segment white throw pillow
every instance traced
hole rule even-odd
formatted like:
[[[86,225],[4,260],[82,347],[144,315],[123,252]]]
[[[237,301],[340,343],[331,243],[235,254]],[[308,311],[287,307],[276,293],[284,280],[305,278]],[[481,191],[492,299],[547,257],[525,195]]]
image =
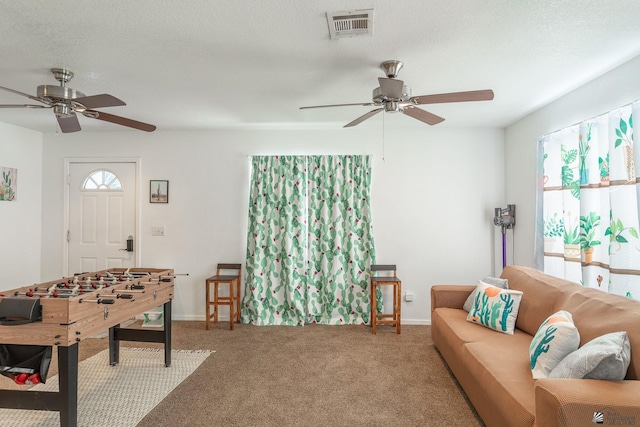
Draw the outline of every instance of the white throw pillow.
[[[552,370],[569,354],[577,350],[580,342],[580,335],[572,320],[572,315],[566,311],[558,311],[550,316],[542,323],[531,342],[529,351],[530,357],[530,365],[534,379],[544,378],[548,377]]]
[[[630,361],[630,343],[626,331],[605,334],[590,341],[564,358],[549,375],[550,378],[563,378],[617,380],[621,380],[625,378]]]
[[[467,321],[473,322],[505,334],[513,335],[516,320],[522,295],[522,291],[503,289],[481,282],[480,282],[476,289],[477,291],[473,306],[467,316]]]
[[[507,279],[497,278],[489,276],[483,278],[480,282],[492,285],[498,287],[502,289],[508,289],[508,283]],[[477,288],[472,291],[472,292],[468,297],[463,306],[463,309],[467,312],[469,312],[473,306],[477,292]]]

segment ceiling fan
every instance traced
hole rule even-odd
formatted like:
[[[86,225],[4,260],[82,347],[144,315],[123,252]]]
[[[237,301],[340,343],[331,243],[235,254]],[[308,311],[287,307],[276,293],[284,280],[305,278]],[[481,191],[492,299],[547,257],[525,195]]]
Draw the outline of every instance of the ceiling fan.
[[[56,79],[60,82],[60,86],[48,85],[41,85],[37,87],[37,95],[33,96],[16,90],[1,86],[1,89],[23,96],[43,104],[10,104],[0,105],[0,108],[52,108],[62,132],[67,133],[76,132],[81,130],[80,124],[76,112],[86,117],[100,120],[149,132],[155,131],[156,126],[123,117],[93,110],[97,108],[126,105],[123,101],[109,94],[104,94],[88,96],[65,85],[75,76],[71,71],[59,68],[52,68],[51,71]]]
[[[411,89],[401,80],[396,79],[398,73],[404,64],[396,59],[380,63],[380,67],[384,72],[387,78],[378,78],[379,86],[373,90],[372,102],[363,103],[337,104],[299,107],[303,109],[348,106],[376,106],[377,108],[348,123],[343,127],[350,127],[355,126],[384,110],[386,112],[400,112],[430,125],[435,125],[445,120],[441,117],[417,107],[418,105],[457,102],[493,100],[494,96],[493,90],[481,90],[449,93],[415,96],[411,96]]]

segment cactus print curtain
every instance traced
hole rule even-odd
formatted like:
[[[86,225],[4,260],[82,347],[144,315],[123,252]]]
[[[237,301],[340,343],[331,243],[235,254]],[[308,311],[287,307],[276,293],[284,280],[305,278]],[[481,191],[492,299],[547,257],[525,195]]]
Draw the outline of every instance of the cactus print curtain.
[[[369,266],[376,261],[370,211],[370,160],[368,156],[261,156],[253,158],[247,248],[245,293],[242,306],[242,322],[260,325],[302,325],[306,323],[339,324],[363,324],[369,321],[370,306],[368,290]]]
[[[640,166],[638,138],[634,132],[634,117],[640,117],[640,104],[633,104],[541,138],[540,184],[542,189],[540,201],[537,239],[543,237],[544,254],[537,259],[538,267],[550,274],[577,282],[590,287],[640,300],[640,280],[639,197],[640,187],[638,179]]]

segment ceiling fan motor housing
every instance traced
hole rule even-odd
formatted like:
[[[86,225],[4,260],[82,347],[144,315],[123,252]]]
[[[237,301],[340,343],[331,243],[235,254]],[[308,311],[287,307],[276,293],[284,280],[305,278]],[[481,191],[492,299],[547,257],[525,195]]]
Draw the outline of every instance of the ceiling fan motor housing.
[[[72,100],[80,97],[84,97],[85,94],[74,89],[68,87],[48,85],[40,85],[37,89],[37,96],[55,101],[58,100]]]
[[[372,95],[373,102],[377,104],[382,104],[391,99],[383,95],[380,87],[373,90]],[[409,101],[411,97],[411,89],[408,85],[403,85],[402,93],[400,98],[394,100],[394,101],[405,102]]]

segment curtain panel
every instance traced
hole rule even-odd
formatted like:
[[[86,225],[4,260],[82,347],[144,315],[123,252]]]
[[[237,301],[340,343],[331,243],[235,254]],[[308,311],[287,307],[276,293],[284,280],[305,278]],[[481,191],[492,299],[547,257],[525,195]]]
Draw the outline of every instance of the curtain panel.
[[[638,168],[640,164],[637,138],[634,134],[634,116],[638,117],[640,104],[633,104],[543,137],[539,139],[541,157],[539,164],[541,195],[537,201],[543,205],[538,207],[537,238],[542,238],[544,248],[542,258],[536,262],[547,273],[574,281],[586,286],[640,300],[640,286],[639,193]]]
[[[247,247],[245,294],[242,306],[242,322],[260,325],[302,325],[306,323],[337,324],[363,324],[369,322],[369,267],[375,260],[370,207],[371,166],[369,156],[260,156],[252,158],[252,170]]]

